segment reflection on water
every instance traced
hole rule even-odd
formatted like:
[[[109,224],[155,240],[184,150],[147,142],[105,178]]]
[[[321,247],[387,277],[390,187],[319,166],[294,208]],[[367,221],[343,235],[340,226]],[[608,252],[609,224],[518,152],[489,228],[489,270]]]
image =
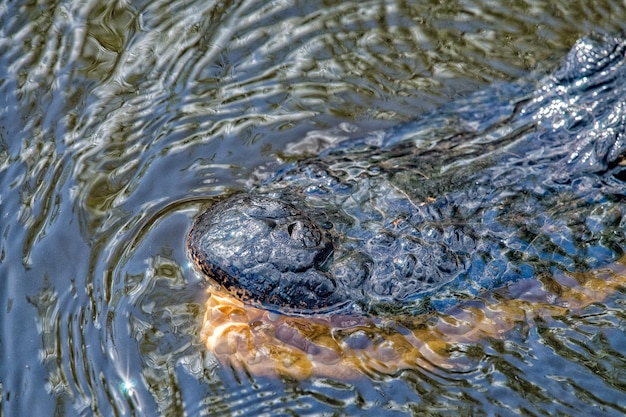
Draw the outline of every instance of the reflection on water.
[[[215,354],[205,343],[225,310],[207,295],[208,284],[189,267],[183,243],[192,219],[207,203],[254,180],[257,168],[274,169],[281,152],[313,130],[323,131],[348,122],[364,131],[398,123],[495,81],[515,79],[548,59],[558,58],[582,35],[593,30],[620,31],[626,21],[621,1],[506,2],[464,1],[366,2],[240,1],[29,1],[0,2],[0,415],[309,415],[313,414],[384,415],[438,414],[619,415],[625,413],[624,317],[619,263],[613,273],[599,271],[571,282],[562,276],[544,280],[547,295],[512,287],[518,292],[470,304],[447,316],[357,323],[358,331],[341,331],[345,323],[276,326],[276,318],[233,305],[230,319],[250,328],[247,351],[227,338],[215,338]],[[270,349],[276,334],[285,348],[310,353],[299,362],[276,355],[286,369],[295,362],[303,369],[277,377],[254,372],[267,364],[256,352]],[[569,306],[578,290],[589,294]],[[333,366],[341,370],[341,379],[331,373]],[[333,134],[319,134],[332,142]],[[326,362],[327,372],[317,371]]]
[[[207,347],[225,364],[244,369],[254,375],[287,375],[292,378],[301,379],[315,375],[343,379],[354,379],[362,375],[394,375],[403,370],[436,368],[460,372],[472,366],[472,355],[462,351],[470,344],[475,349],[490,340],[504,341],[515,326],[534,327],[536,322],[577,314],[592,305],[603,301],[626,284],[625,259],[606,269],[567,276],[544,277],[544,283],[533,280],[522,281],[492,294],[492,298],[463,303],[444,312],[418,316],[399,316],[386,319],[335,315],[315,317],[284,316],[246,306],[215,289],[209,291],[204,322],[203,336]]]

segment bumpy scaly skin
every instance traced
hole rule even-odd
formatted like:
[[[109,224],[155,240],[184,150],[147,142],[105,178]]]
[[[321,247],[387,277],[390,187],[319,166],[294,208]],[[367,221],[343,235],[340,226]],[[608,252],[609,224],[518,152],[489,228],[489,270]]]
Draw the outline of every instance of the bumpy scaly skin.
[[[252,190],[217,203],[196,219],[188,239],[191,256],[204,272],[247,303],[285,312],[318,313],[348,306],[375,312],[406,308],[415,313],[427,308],[444,308],[462,297],[502,286],[512,280],[561,270],[573,271],[599,267],[621,257],[626,241],[625,207],[626,175],[623,159],[626,148],[626,40],[596,36],[578,41],[556,73],[539,81],[500,84],[409,124],[341,145],[319,156],[290,165]]]
[[[328,231],[321,227],[295,207],[282,201],[260,196],[240,195],[214,206],[199,217],[189,236],[191,256],[207,275],[212,276],[228,289],[243,298],[248,298],[275,306],[284,305],[294,309],[315,311],[342,302],[337,298],[335,281],[324,266],[333,252],[333,245]],[[286,279],[291,285],[283,285]]]

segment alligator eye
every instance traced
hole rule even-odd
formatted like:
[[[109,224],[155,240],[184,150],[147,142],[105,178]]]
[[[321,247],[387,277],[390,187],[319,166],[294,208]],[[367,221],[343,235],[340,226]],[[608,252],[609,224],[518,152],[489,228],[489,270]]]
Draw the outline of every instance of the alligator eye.
[[[318,225],[322,228],[328,230],[332,229],[334,227],[333,223],[329,221],[325,221]]]

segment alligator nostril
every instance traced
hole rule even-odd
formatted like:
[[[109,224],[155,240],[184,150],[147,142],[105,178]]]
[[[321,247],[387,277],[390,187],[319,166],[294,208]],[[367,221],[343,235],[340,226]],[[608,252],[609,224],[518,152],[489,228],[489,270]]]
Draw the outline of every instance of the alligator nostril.
[[[291,223],[287,228],[289,234],[292,239],[298,239],[301,234],[302,226],[301,222],[294,222],[296,223]]]
[[[288,225],[287,230],[291,240],[296,242],[304,248],[313,248],[318,246],[321,240],[321,236],[320,232],[315,225],[305,221],[298,220]]]

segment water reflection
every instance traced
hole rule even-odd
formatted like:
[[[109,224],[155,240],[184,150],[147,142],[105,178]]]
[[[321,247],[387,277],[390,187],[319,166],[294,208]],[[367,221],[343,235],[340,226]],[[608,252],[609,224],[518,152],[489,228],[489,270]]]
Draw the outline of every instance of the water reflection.
[[[505,341],[513,329],[520,326],[526,328],[560,317],[572,317],[593,304],[602,302],[626,284],[626,269],[623,260],[603,270],[544,278],[542,282],[526,280],[490,294],[489,298],[465,302],[445,312],[418,316],[396,316],[391,319],[333,315],[313,317],[285,316],[247,306],[217,289],[210,289],[202,334],[208,348],[226,365],[241,368],[255,375],[286,375],[300,380],[314,375],[343,379],[354,379],[364,374],[371,377],[399,374],[402,370],[419,369],[440,369],[465,373],[475,365],[477,350],[482,351],[485,343]]]
[[[563,53],[582,35],[594,29],[618,32],[626,21],[621,1],[534,2],[434,1],[301,2],[297,1],[78,1],[31,2],[25,1],[0,2],[0,401],[0,415],[294,415],[343,413],[348,415],[475,414],[624,414],[624,313],[618,285],[588,287],[608,298],[592,303],[590,299],[565,310],[550,301],[525,300],[520,307],[498,301],[421,322],[358,323],[358,331],[323,325],[311,348],[323,364],[356,368],[358,378],[342,380],[324,376],[307,355],[297,378],[256,375],[244,352],[227,358],[206,348],[204,317],[213,313],[217,297],[207,296],[207,284],[188,267],[183,241],[193,217],[214,198],[244,187],[263,165],[270,171],[277,165],[277,154],[313,130],[324,130],[348,121],[363,131],[395,124],[494,81],[515,79],[553,55]],[[248,327],[252,316],[270,331],[273,321],[259,312],[244,310],[239,320]],[[279,335],[298,349],[302,346],[301,327],[291,326]],[[559,284],[582,291],[595,278],[593,274],[578,284]],[[440,362],[465,365],[460,369],[439,367]],[[392,338],[405,349],[384,345]]]

